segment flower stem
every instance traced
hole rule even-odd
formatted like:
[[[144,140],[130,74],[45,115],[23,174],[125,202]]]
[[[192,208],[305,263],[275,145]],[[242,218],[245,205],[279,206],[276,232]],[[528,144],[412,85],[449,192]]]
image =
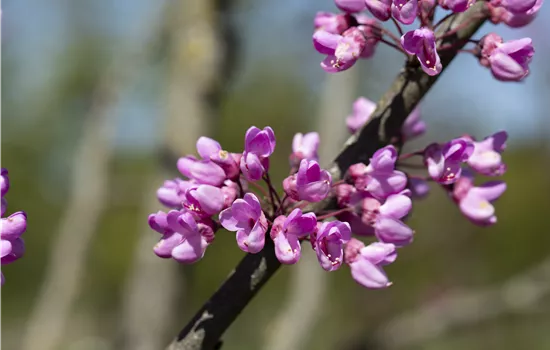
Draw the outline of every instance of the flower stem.
[[[269,198],[270,196],[266,190],[266,189],[261,186],[258,184],[254,182],[250,182],[248,183],[257,189],[262,193],[264,197]]]
[[[456,14],[452,12],[445,16],[434,25],[433,27],[434,31],[436,29],[444,22],[452,16],[453,16]],[[435,6],[434,7],[435,9]]]
[[[317,216],[317,220],[320,221],[328,218],[333,217],[346,212],[353,211],[354,209],[353,207],[349,207],[347,208],[341,209],[336,211],[330,212],[326,214],[319,216]]]
[[[393,16],[391,18],[397,29],[400,35],[403,36],[404,34],[403,30],[402,30],[401,26]]]
[[[402,154],[399,156],[399,160],[405,160],[413,157],[414,156],[421,156],[423,155],[423,151],[417,151],[415,152],[414,152]]]

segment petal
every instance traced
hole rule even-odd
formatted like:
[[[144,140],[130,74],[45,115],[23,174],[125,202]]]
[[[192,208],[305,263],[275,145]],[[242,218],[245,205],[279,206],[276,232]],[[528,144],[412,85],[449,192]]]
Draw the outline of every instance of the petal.
[[[27,220],[25,212],[20,211],[13,214],[6,218],[1,218],[1,232],[0,234],[2,239],[6,239],[12,241],[18,238],[26,231],[27,225]]]
[[[443,156],[442,151],[440,145],[434,143],[425,148],[424,154],[424,161],[428,169],[428,173],[434,180],[438,180],[442,175],[444,171],[445,167],[445,159]]]
[[[261,179],[265,171],[265,169],[261,161],[257,155],[253,153],[246,153],[242,156],[240,164],[240,168],[242,172],[248,181],[257,181]]]
[[[189,190],[186,192],[186,196],[190,196],[196,200],[199,204],[201,210],[205,212],[209,216],[220,212],[224,204],[224,194],[220,188],[209,185],[201,185],[195,189]]]
[[[279,261],[284,264],[295,264],[300,259],[301,253],[301,247],[300,243],[298,239],[295,235],[284,235],[281,230],[280,233],[274,238],[275,253]]]
[[[411,0],[407,1],[399,0],[394,0],[391,9],[393,16],[400,22],[407,25],[413,23],[416,18],[417,14],[418,7],[417,0]]]
[[[390,243],[394,244],[399,247],[411,243],[413,239],[413,235],[414,231],[409,227],[401,221],[387,216],[380,215],[377,220],[375,226],[375,233],[379,240],[385,243]]]
[[[243,222],[251,220],[255,221],[257,218],[253,210],[248,202],[244,199],[236,199],[232,205],[232,213],[235,218],[239,221],[243,221]]]
[[[196,221],[192,214],[186,211],[179,215],[177,219],[178,224],[182,227],[184,231],[179,231],[179,232],[184,234],[186,238],[189,234],[195,235],[198,231],[198,226]]]
[[[179,245],[173,249],[172,253],[172,257],[177,261],[181,263],[188,264],[194,263],[202,258],[208,245],[204,237],[199,234],[195,234],[197,235],[186,236],[186,239]]]
[[[489,57],[491,72],[495,78],[502,81],[517,81],[522,79],[526,76],[528,72],[517,62],[509,56],[501,52],[496,52]]]
[[[253,215],[254,218],[257,219],[261,217],[262,211],[261,205],[259,200],[254,194],[249,192],[245,194],[243,198],[245,202],[249,205],[252,211]]]
[[[260,252],[263,248],[265,243],[265,236],[267,229],[267,223],[265,218],[262,213],[262,217],[258,220],[250,232],[247,239],[248,247],[248,252],[252,253],[256,253]]]
[[[388,174],[384,173],[374,173],[368,176],[367,185],[364,189],[368,192],[373,196],[378,199],[384,199],[389,195],[398,193],[402,191],[406,188],[407,184],[407,177],[403,172],[399,171],[394,171]]]
[[[383,263],[390,263],[396,260],[396,249],[395,245],[390,243],[375,242],[363,247],[360,251],[361,257],[376,265]]]
[[[236,231],[240,228],[237,226],[239,222],[233,215],[231,207],[222,211],[219,215],[220,224],[227,230],[230,231]]]
[[[418,35],[417,34],[415,29],[404,34],[401,38],[401,45],[406,52],[411,55],[415,55],[418,51],[420,46],[420,43],[422,38]]]
[[[23,256],[25,252],[25,247],[23,239],[20,237],[10,242],[12,246],[11,252],[7,255],[1,258],[1,263],[2,265],[6,265],[11,263],[17,260]]]
[[[478,187],[473,187],[470,191],[472,194],[491,202],[499,198],[505,191],[507,187],[506,183],[502,181],[490,181]]]
[[[162,234],[165,234],[172,231],[169,227],[167,220],[167,214],[161,211],[160,211],[155,214],[153,214],[149,215],[148,222],[150,227],[154,230]]]
[[[390,145],[382,148],[376,151],[373,156],[370,160],[370,165],[372,169],[384,172],[389,172],[393,171],[395,167],[395,163],[397,160],[397,151],[394,146]]]
[[[354,262],[350,264],[351,272],[353,279],[360,284],[368,288],[376,289],[389,287],[391,283],[382,268],[378,266],[373,264],[365,259],[359,259]]]
[[[459,207],[463,214],[472,220],[477,221],[482,221],[486,220],[490,218],[494,215],[495,210],[489,201],[475,194],[470,191],[459,203]]]
[[[390,216],[396,219],[400,219],[407,215],[410,211],[412,207],[412,201],[408,196],[400,194],[391,195],[386,199],[385,203],[381,206],[379,210],[382,215]]]
[[[154,247],[153,250],[156,255],[162,258],[172,258],[172,250],[183,242],[184,238],[180,233],[174,232],[166,234]]]
[[[0,242],[0,258],[4,258],[6,256],[11,253],[12,249],[12,244],[10,241],[2,239]]]
[[[211,155],[217,153],[222,150],[222,148],[220,144],[216,141],[210,138],[202,136],[197,140],[196,147],[198,152],[201,157],[205,159],[209,159]]]

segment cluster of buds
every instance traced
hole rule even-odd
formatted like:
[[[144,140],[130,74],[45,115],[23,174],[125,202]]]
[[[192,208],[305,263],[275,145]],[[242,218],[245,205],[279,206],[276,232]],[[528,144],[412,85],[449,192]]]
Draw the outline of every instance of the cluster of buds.
[[[178,178],[167,181],[157,192],[159,201],[173,210],[166,212],[160,211],[149,216],[149,226],[163,236],[153,250],[161,258],[172,258],[182,263],[193,263],[201,259],[221,227],[236,233],[237,246],[245,252],[255,254],[267,247],[273,247],[276,256],[282,264],[295,264],[300,260],[303,242],[309,242],[317,255],[320,266],[327,271],[333,271],[348,264],[352,276],[358,283],[369,288],[383,288],[392,285],[382,267],[395,261],[398,249],[413,242],[414,232],[405,222],[412,209],[412,199],[424,196],[429,188],[428,181],[439,183],[457,204],[464,215],[476,224],[486,226],[497,222],[492,203],[505,191],[504,182],[490,182],[480,186],[474,186],[472,173],[476,172],[486,176],[500,176],[506,170],[501,158],[507,135],[503,131],[478,142],[471,137],[464,136],[442,144],[432,144],[421,151],[400,155],[392,144],[375,152],[368,164],[359,163],[351,166],[342,180],[334,181],[330,172],[320,167],[317,152],[320,140],[318,133],[296,134],[292,144],[292,153],[289,157],[290,173],[282,182],[284,193],[278,193],[269,176],[269,159],[276,147],[275,134],[269,126],[263,129],[251,127],[246,133],[243,153],[228,153],[217,141],[204,137],[198,138],[197,149],[200,159],[190,155],[179,159],[177,165],[179,170],[187,179]],[[375,107],[374,103],[363,97],[354,102],[353,113],[346,120],[349,131],[354,132],[368,121]],[[420,117],[420,111],[416,108],[403,125],[401,139],[409,140],[424,133],[427,127]],[[422,156],[427,170],[425,177],[411,175],[401,170],[409,165],[403,161],[414,156]],[[329,197],[336,198],[337,208],[323,211],[315,205]],[[266,239],[271,239],[273,244],[266,245]]]
[[[7,208],[7,202],[4,197],[8,192],[10,185],[7,169],[2,168],[0,177],[1,195],[1,217],[0,239],[1,265],[7,265],[17,260],[22,257],[25,251],[25,246],[21,235],[26,231],[27,223],[26,213],[22,211],[17,212],[12,214],[8,217],[4,219],[4,215]],[[1,284],[3,285],[5,280],[2,272],[1,275]]]
[[[416,57],[425,73],[432,76],[440,73],[443,68],[438,52],[457,49],[453,43],[446,43],[445,39],[451,37],[468,22],[438,35],[434,32],[444,21],[434,22],[434,14],[437,7],[451,12],[446,18],[465,11],[477,1],[474,0],[333,0],[342,13],[318,12],[314,20],[315,31],[313,35],[313,43],[316,50],[327,57],[320,64],[324,70],[332,73],[346,70],[353,66],[359,58],[370,58],[374,53],[375,47],[381,42],[394,48],[408,56],[412,55]],[[506,42],[496,34],[491,33],[480,40],[469,40],[476,47],[461,50],[475,55],[483,66],[489,67],[494,77],[501,81],[520,81],[528,75],[530,62],[534,54],[530,37]],[[504,23],[515,28],[525,26],[534,19],[544,0],[492,0],[483,2],[482,14],[495,23]],[[401,38],[384,28],[381,22],[391,20],[396,26]],[[402,25],[411,25],[418,18],[421,27],[404,33]],[[374,18],[369,17],[363,11],[368,11]],[[471,20],[478,20],[479,17],[472,16]]]

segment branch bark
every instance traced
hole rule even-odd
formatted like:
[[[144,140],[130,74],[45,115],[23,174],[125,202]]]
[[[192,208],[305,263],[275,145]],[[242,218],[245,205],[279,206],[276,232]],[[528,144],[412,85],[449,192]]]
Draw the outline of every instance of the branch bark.
[[[171,350],[183,350],[214,349],[219,345],[221,336],[263,285],[267,282],[280,266],[275,256],[272,242],[266,239],[266,245],[262,252],[245,256],[234,271],[213,296],[203,306],[167,348]],[[346,142],[343,151],[339,154],[330,170],[335,181],[341,179],[348,167],[359,162],[367,162],[376,150],[390,143],[397,136],[405,119],[435,83],[439,76],[430,77],[423,72],[415,59],[411,59],[397,77],[388,91],[380,101],[368,124]],[[443,51],[440,55],[444,70],[468,40],[485,21],[484,3],[477,3],[467,11],[448,19],[438,28],[438,34],[461,26],[455,35],[445,38],[444,43],[456,43],[456,49]],[[331,205],[334,200],[330,198],[307,208],[313,211],[318,211]]]

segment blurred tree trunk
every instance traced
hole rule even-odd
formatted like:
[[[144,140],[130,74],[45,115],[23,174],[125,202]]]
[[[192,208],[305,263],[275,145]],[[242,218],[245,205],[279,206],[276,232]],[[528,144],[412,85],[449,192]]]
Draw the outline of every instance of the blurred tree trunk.
[[[63,334],[69,318],[73,302],[78,297],[88,251],[106,202],[109,173],[108,169],[112,154],[112,145],[115,132],[116,118],[110,113],[118,101],[123,79],[120,75],[121,66],[115,64],[107,70],[99,83],[94,95],[90,112],[85,118],[82,135],[74,155],[69,195],[66,210],[61,219],[57,237],[54,238],[42,287],[35,307],[31,313],[21,349],[40,349],[44,350],[57,349],[62,341]]]
[[[163,209],[156,197],[156,191],[165,180],[176,176],[176,162],[178,157],[188,153],[194,154],[196,140],[203,135],[211,135],[213,122],[218,112],[219,100],[224,88],[227,64],[230,57],[228,40],[223,40],[223,36],[231,32],[224,24],[227,19],[226,10],[230,1],[200,0],[181,0],[168,4],[165,15],[166,23],[164,35],[168,56],[167,119],[165,123],[162,149],[163,161],[159,162],[158,171],[152,176],[144,194],[143,213],[139,219],[143,227],[136,250],[134,263],[127,282],[123,308],[123,345],[125,349],[140,350],[160,349],[164,347],[175,330],[174,321],[178,302],[184,302],[186,282],[184,276],[178,273],[178,264],[174,261],[169,261],[158,258],[151,250],[160,237],[147,226],[147,215]]]
[[[290,267],[292,269],[287,304],[277,317],[271,330],[267,336],[265,350],[293,349],[305,349],[323,307],[318,307],[323,304],[327,288],[327,279],[326,272],[320,267],[315,253],[311,248],[308,242],[305,241],[301,258],[297,264]],[[321,140],[319,151],[321,164],[328,164],[332,161],[331,156],[335,154],[347,136],[345,124],[345,117],[351,109],[352,104],[356,97],[359,75],[357,71],[353,72],[349,71],[334,75],[326,75],[322,94],[320,98],[318,115],[315,130],[306,130],[319,132]]]

